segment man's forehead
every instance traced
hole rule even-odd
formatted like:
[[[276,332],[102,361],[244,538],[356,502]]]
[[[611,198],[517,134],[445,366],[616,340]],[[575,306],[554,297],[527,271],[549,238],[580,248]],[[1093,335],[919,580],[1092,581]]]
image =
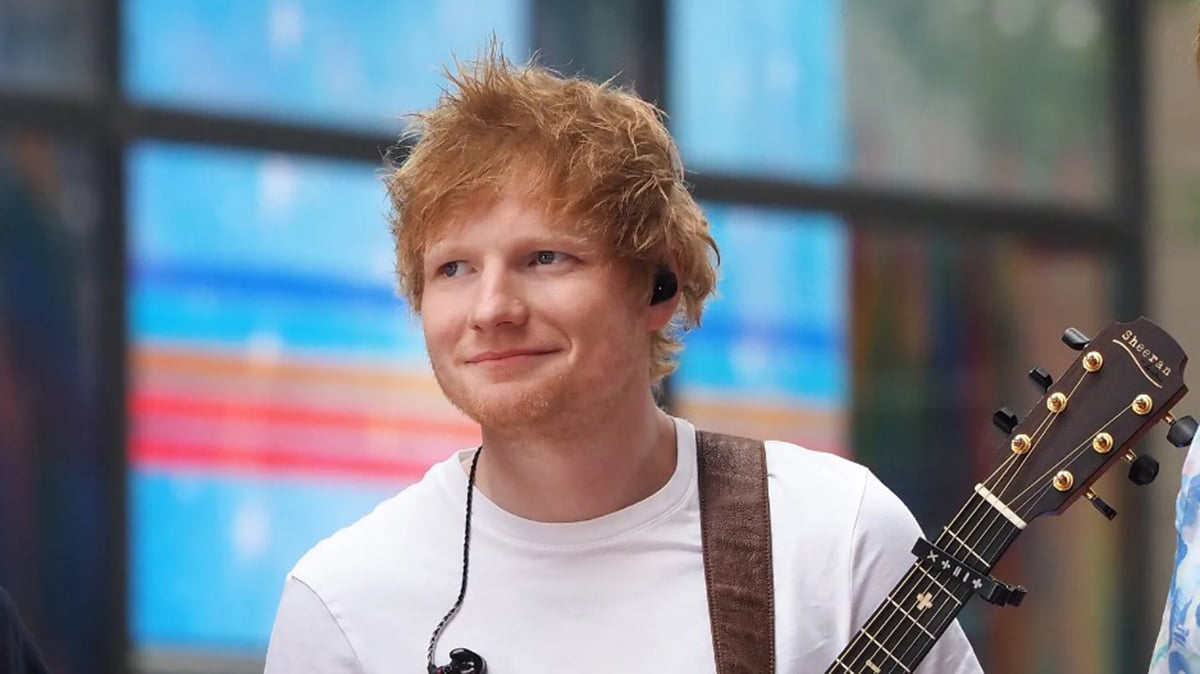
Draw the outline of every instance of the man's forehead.
[[[441,248],[452,246],[463,241],[468,227],[485,229],[494,228],[511,231],[512,223],[510,217],[498,217],[498,208],[517,209],[516,218],[530,217],[538,219],[541,225],[539,234],[548,239],[561,240],[591,247],[600,246],[604,243],[598,233],[585,226],[579,218],[557,211],[545,202],[518,195],[507,194],[495,196],[486,200],[481,198],[450,213],[426,232],[423,249],[426,253]],[[514,216],[510,209],[509,216]]]

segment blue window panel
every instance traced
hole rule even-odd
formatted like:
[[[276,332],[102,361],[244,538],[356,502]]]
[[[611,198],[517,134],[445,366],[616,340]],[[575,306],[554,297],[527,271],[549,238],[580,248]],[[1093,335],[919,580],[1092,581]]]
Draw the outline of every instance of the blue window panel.
[[[721,0],[673,0],[668,3],[668,96],[672,129],[688,166],[697,170],[836,181],[845,175],[848,160],[845,79],[843,56],[844,12],[841,0],[750,0],[734,3]]]
[[[138,340],[242,347],[268,336],[287,351],[351,352],[424,364],[425,356],[419,327],[395,292],[393,244],[386,223],[387,197],[375,166],[162,143],[142,143],[131,149],[129,166],[131,235],[130,239],[131,333]]]
[[[530,0],[357,0],[353,2],[330,2],[323,0],[268,0],[245,2],[230,0],[130,0],[121,4],[126,51],[123,75],[131,97],[137,102],[331,125],[395,130],[403,126],[402,114],[432,105],[444,83],[440,69],[455,59],[473,59],[493,34],[502,41],[507,55],[521,61],[530,50]]]
[[[136,645],[189,650],[218,650],[258,655],[265,650],[286,574],[310,547],[339,529],[351,524],[400,489],[394,485],[307,478],[262,478],[206,472],[135,470],[130,477],[131,569],[130,595],[131,637]]]
[[[734,397],[770,397],[836,406],[848,403],[848,236],[840,222],[829,216],[766,209],[709,204],[704,207],[723,257],[717,297],[709,301],[701,327],[687,335],[675,381],[682,395],[692,388]]]

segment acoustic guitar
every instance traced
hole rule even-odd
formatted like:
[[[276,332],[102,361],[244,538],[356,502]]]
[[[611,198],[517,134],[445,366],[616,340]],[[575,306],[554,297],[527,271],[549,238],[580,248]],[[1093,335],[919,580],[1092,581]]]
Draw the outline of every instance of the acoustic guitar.
[[[1158,421],[1170,423],[1167,439],[1177,447],[1189,447],[1198,425],[1191,416],[1175,419],[1169,412],[1188,391],[1182,378],[1188,358],[1175,340],[1151,321],[1141,318],[1129,323],[1112,323],[1092,340],[1072,327],[1063,332],[1064,343],[1081,354],[1057,381],[1039,367],[1029,374],[1045,393],[1021,421],[1005,407],[995,413],[994,422],[1007,436],[998,466],[976,486],[953,519],[943,527],[934,541],[917,540],[912,566],[830,666],[825,674],[889,674],[913,672],[965,605],[977,595],[996,605],[1019,605],[1025,589],[1002,582],[989,575],[993,567],[1031,521],[1044,515],[1059,514],[1083,497],[1111,521],[1116,512],[1089,488],[1098,477],[1116,465],[1127,465],[1133,482],[1146,485],[1156,477],[1159,467],[1151,456],[1136,456],[1130,447]]]

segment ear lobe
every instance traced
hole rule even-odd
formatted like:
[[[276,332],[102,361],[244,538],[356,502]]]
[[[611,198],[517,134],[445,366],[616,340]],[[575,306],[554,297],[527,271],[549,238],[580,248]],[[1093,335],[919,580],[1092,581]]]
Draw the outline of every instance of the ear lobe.
[[[680,293],[676,293],[671,297],[649,306],[647,312],[647,329],[651,332],[656,332],[668,325],[671,319],[677,311],[681,297]]]

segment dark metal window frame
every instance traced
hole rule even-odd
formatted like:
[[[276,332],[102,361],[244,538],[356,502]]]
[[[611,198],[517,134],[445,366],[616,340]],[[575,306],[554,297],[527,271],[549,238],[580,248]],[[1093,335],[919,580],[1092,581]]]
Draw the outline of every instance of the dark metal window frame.
[[[1116,265],[1113,312],[1120,317],[1136,317],[1146,305],[1147,211],[1145,37],[1147,7],[1137,0],[1109,0],[1105,4],[1112,49],[1108,79],[1112,100],[1111,128],[1115,142],[1111,208],[1099,210],[981,196],[960,196],[855,183],[829,184],[803,181],[771,180],[707,173],[690,175],[695,194],[704,200],[823,211],[866,227],[883,220],[894,230],[944,237],[1016,237],[1024,241],[1099,252]],[[107,479],[117,486],[127,483],[126,428],[127,361],[126,356],[126,298],[125,153],[130,143],[145,138],[273,151],[379,163],[396,139],[392,137],[280,122],[137,105],[125,99],[121,79],[122,46],[120,0],[98,0],[98,94],[84,99],[8,91],[0,93],[0,131],[31,131],[84,144],[97,154],[104,208],[101,220],[101,314],[106,318],[102,337],[104,421],[103,430],[110,456]],[[1137,524],[1149,511],[1149,497],[1137,493],[1125,507],[1126,517],[1119,519],[1124,577],[1116,619],[1119,633],[1137,637],[1122,640],[1115,671],[1134,671],[1144,666],[1158,621],[1144,599],[1148,581],[1137,556],[1149,541],[1148,531]],[[127,595],[127,495],[124,486],[107,511],[114,556],[101,562],[111,570],[107,671],[126,671],[130,664]],[[653,0],[653,51],[659,55],[658,81],[646,83],[642,92],[669,109],[663,97],[665,79],[665,0]],[[533,19],[535,44],[541,44],[537,22]]]

